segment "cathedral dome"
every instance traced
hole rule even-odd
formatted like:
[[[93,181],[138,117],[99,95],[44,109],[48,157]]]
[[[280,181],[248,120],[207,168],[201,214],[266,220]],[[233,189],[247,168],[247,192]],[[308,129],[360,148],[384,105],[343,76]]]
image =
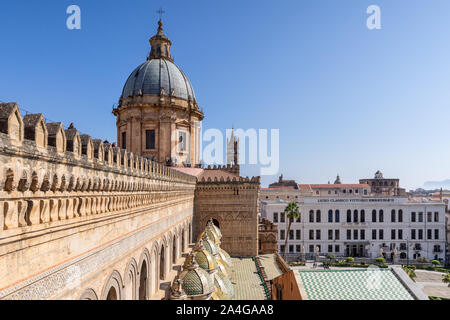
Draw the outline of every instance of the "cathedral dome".
[[[184,266],[187,267],[191,262],[192,257],[195,256],[196,261],[200,267],[201,268],[209,272],[213,272],[218,266],[215,257],[208,251],[206,249],[203,243],[203,241],[201,238],[197,243],[193,249],[193,255],[188,256],[185,261]]]
[[[224,250],[220,248],[219,251],[219,255],[222,260],[226,262],[227,266],[231,268],[233,265],[232,260],[229,254]]]
[[[165,95],[186,100],[190,100],[195,101],[195,95],[191,83],[181,69],[168,59],[160,58],[156,58],[152,59],[149,59],[134,70],[129,77],[123,89],[122,98],[126,98],[131,96],[150,95]]]
[[[157,34],[150,39],[151,51],[146,61],[135,69],[129,77],[123,89],[122,96],[122,100],[130,97],[146,95],[164,95],[182,99],[189,101],[195,101],[195,95],[192,86],[190,82],[182,70],[174,64],[171,54],[171,47],[172,43],[164,33],[163,24],[160,19]]]
[[[189,257],[189,262],[184,267],[184,271],[180,274],[179,278],[181,281],[183,290],[188,297],[202,296],[205,298],[209,298],[215,290],[214,278],[205,270],[199,267],[195,256],[192,252]]]
[[[229,278],[224,274],[220,271],[218,271],[215,275],[214,281],[216,289],[216,293],[217,291],[219,298],[220,296],[222,300],[228,300],[234,298],[235,293],[234,291],[234,287]]]

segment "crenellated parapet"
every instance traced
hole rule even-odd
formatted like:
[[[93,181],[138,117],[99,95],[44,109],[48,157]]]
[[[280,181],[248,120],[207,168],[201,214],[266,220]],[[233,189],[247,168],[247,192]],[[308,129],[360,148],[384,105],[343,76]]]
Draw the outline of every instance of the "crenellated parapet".
[[[83,217],[114,213],[187,197],[193,197],[196,183],[195,177],[182,173],[110,145],[87,135],[81,135],[72,124],[66,131],[61,123],[46,123],[42,114],[30,114],[22,118],[17,104],[13,103],[0,104],[0,232],[21,233],[24,228]]]
[[[222,176],[218,175],[220,176],[215,176],[214,178],[210,177],[206,178],[204,177],[198,180],[198,184],[248,184],[258,186],[260,185],[260,177],[251,177],[253,178],[245,177],[237,177],[239,176],[232,177],[228,176],[226,177]]]
[[[239,164],[232,165],[228,164],[229,165],[213,165],[215,166],[208,165],[208,167],[204,169],[207,170],[221,170],[229,173],[234,174],[239,176],[240,172],[240,168]]]

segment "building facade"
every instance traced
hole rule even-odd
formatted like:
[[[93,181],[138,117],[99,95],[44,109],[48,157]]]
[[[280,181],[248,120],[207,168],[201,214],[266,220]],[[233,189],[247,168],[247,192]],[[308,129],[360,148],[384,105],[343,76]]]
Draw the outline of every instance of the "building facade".
[[[404,188],[400,188],[399,183],[399,179],[388,179],[384,178],[382,171],[377,171],[373,179],[361,179],[359,184],[366,184],[370,186],[374,194],[386,196],[406,196],[406,192]]]
[[[311,190],[310,195],[299,194],[295,197],[291,191],[282,196],[279,190],[262,189],[261,196],[261,215],[278,226],[278,244],[280,252],[283,252],[286,237],[289,237],[287,252],[292,258],[298,258],[303,254],[307,257],[313,258],[318,250],[321,256],[331,253],[341,257],[347,257],[376,258],[382,255],[389,260],[395,258],[399,260],[416,259],[420,257],[439,260],[444,263],[445,258],[446,236],[446,212],[444,203],[431,201],[418,201],[403,197],[371,195],[370,187],[366,185],[307,185]],[[288,221],[284,213],[287,204],[292,201],[298,202],[301,213],[301,219],[293,222],[290,234],[286,234]],[[305,189],[305,185],[299,185],[299,190]]]

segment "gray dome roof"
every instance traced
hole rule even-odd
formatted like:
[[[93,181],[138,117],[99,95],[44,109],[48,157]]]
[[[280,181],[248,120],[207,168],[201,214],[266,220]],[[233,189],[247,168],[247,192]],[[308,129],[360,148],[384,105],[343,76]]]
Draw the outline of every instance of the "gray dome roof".
[[[152,59],[147,61],[134,70],[128,79],[124,87],[122,95],[123,98],[142,94],[145,95],[158,95],[161,93],[161,89],[164,89],[166,95],[171,95],[173,89],[173,96],[179,98],[187,100],[195,100],[195,96],[194,91],[190,82],[182,70],[173,63],[165,59]]]

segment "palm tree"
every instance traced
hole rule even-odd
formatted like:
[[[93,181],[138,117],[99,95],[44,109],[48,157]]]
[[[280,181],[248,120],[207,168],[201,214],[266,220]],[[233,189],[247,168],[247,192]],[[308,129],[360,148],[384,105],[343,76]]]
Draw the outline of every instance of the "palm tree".
[[[283,259],[286,259],[286,250],[289,237],[290,233],[291,226],[294,219],[296,219],[300,218],[300,211],[298,206],[296,202],[290,202],[285,209],[284,212],[289,220],[289,223],[285,241],[285,244],[283,252]]]
[[[448,286],[450,287],[450,272],[447,272],[445,276],[444,274],[442,281],[445,283],[448,283],[449,284]]]

